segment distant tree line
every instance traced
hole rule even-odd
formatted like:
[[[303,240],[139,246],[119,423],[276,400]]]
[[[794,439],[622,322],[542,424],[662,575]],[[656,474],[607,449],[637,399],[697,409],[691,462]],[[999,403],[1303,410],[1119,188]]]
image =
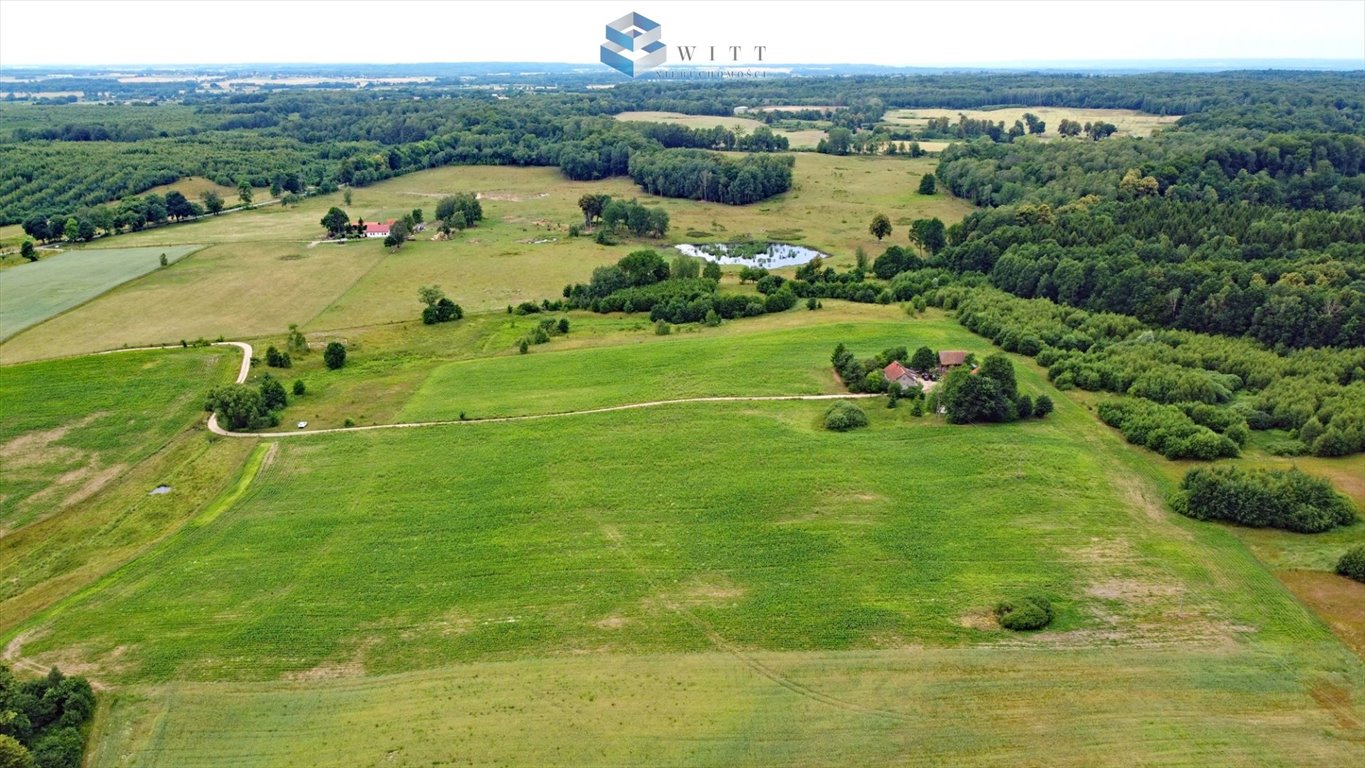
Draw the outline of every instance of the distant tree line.
[[[1009,104],[1135,109],[1154,114],[1184,114],[1173,134],[1227,131],[1231,128],[1268,132],[1357,133],[1365,119],[1359,73],[1231,73],[1215,74],[1153,74],[1113,76],[966,74],[880,77],[862,76],[696,84],[631,82],[606,91],[522,94],[507,100],[442,84],[379,91],[286,90],[276,93],[178,96],[184,86],[123,84],[80,78],[62,81],[64,89],[84,81],[93,89],[183,98],[184,104],[100,107],[98,112],[83,104],[27,107],[21,115],[1,105],[10,132],[0,142],[0,223],[15,223],[35,214],[58,217],[196,175],[230,186],[243,179],[258,189],[296,176],[300,188],[327,193],[342,185],[361,186],[414,170],[457,164],[558,166],[572,179],[625,175],[631,154],[674,146],[781,152],[781,137],[756,131],[730,142],[722,132],[649,128],[650,136],[609,116],[629,110],[670,110],[693,114],[731,115],[736,106],[806,105],[839,128],[860,132],[872,129],[890,107],[932,107],[968,109]],[[1077,151],[1091,142],[1062,142]],[[763,112],[761,119],[781,120],[780,113]],[[1065,167],[1084,167],[1078,155]],[[1118,173],[1143,164],[1129,161]],[[1013,202],[1007,191],[996,204]]]

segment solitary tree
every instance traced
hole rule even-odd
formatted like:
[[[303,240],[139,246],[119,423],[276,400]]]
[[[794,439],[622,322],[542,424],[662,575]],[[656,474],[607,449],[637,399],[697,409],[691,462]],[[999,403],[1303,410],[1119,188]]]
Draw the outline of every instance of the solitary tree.
[[[204,192],[201,196],[204,207],[210,214],[215,215],[219,214],[224,208],[224,201],[217,191],[211,189]]]
[[[299,330],[297,324],[290,324],[288,329],[287,344],[290,353],[297,355],[307,354],[309,351],[309,346],[306,338],[303,333]]]
[[[439,300],[445,297],[445,295],[440,287],[436,285],[421,286],[418,290],[419,298],[423,303],[429,307],[434,307]]]
[[[335,370],[344,366],[347,354],[345,346],[339,342],[334,341],[328,343],[324,350],[324,361],[328,369]]]
[[[26,240],[22,243],[20,251],[21,257],[31,262],[39,260],[33,241],[29,240]]]
[[[252,187],[248,180],[243,179],[238,182],[238,196],[243,205],[250,205],[252,201],[253,195]]]
[[[936,177],[932,174],[926,174],[921,177],[918,189],[918,193],[922,195],[932,195],[936,193]]]
[[[912,356],[909,363],[910,368],[921,373],[926,373],[937,367],[938,363],[938,356],[932,349],[926,346],[922,346],[915,351]]]
[[[1034,404],[1033,415],[1038,418],[1043,418],[1054,410],[1054,405],[1049,395],[1039,395]]]
[[[172,190],[166,194],[165,201],[168,217],[178,220],[190,217],[195,213],[190,202],[182,193],[177,190]]]
[[[884,214],[878,213],[873,218],[869,227],[869,232],[875,236],[880,241],[885,237],[891,234],[892,230],[892,226],[888,217]]]
[[[273,180],[270,189],[271,198],[279,198],[283,190],[280,180],[278,179]]]
[[[352,191],[349,187],[343,191],[343,200],[345,205],[350,206],[352,203]]]
[[[595,219],[601,216],[603,210],[610,201],[610,196],[603,194],[589,194],[581,195],[578,204],[584,215],[585,226],[590,226]]]
[[[337,207],[331,207],[321,220],[321,223],[326,230],[329,236],[340,236],[345,233],[350,223],[348,215],[341,209]]]

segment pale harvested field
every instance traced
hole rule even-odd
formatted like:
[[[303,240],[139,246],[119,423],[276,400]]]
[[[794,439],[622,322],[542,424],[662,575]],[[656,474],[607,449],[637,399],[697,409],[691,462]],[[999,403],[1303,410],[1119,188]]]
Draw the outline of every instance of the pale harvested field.
[[[1046,107],[1009,107],[989,110],[969,110],[924,108],[893,110],[887,112],[884,121],[892,125],[923,127],[930,118],[946,117],[955,123],[961,113],[972,119],[986,119],[997,122],[1004,121],[1007,128],[1027,112],[1031,112],[1046,122],[1045,137],[1057,137],[1056,129],[1062,119],[1067,118],[1083,123],[1101,120],[1116,125],[1122,135],[1149,136],[1154,129],[1174,124],[1181,116],[1158,116],[1130,110],[1102,109],[1085,109]]]
[[[731,129],[742,129],[750,133],[756,128],[766,124],[760,121],[744,117],[733,116],[729,117],[723,116],[689,115],[674,112],[652,111],[620,112],[615,118],[624,121],[675,123],[691,128],[711,128],[719,125]],[[825,131],[812,129],[792,131],[774,128],[774,133],[788,137],[792,149],[813,148],[825,135]]]

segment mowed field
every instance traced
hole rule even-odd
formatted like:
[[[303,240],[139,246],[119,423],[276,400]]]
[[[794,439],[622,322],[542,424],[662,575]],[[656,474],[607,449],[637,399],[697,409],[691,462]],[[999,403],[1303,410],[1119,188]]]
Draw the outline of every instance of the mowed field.
[[[1234,531],[1173,516],[1160,501],[1170,485],[1160,459],[1134,450],[1022,358],[1015,358],[1024,392],[1051,394],[1059,408],[1048,420],[960,428],[867,400],[870,429],[841,435],[820,429],[821,402],[696,403],[523,422],[482,423],[214,444],[260,445],[251,484],[135,560],[5,636],[9,656],[31,668],[56,662],[110,685],[92,743],[92,765],[352,765],[511,764],[540,765],[1353,764],[1365,755],[1365,666],[1258,561]],[[845,339],[860,356],[894,344],[989,349],[947,317],[908,318],[896,307],[857,306],[857,322],[834,301],[826,311],[799,310],[678,336],[647,338],[627,327],[587,327],[570,350],[540,345],[533,354],[436,365],[401,411],[429,415],[492,389],[503,394],[502,413],[556,408],[538,392],[588,377],[596,393],[566,389],[566,403],[585,405],[639,397],[629,372],[666,387],[658,371],[701,369],[721,388],[763,383],[725,349],[751,349],[760,360],[787,349],[787,367],[765,384],[769,393],[821,392],[832,339]],[[1045,593],[1058,607],[1058,621],[1040,634],[1001,631],[989,612],[998,599],[1027,590]],[[498,324],[446,342],[471,351],[509,332]],[[544,378],[513,368],[538,362]]]
[[[734,116],[689,115],[681,113],[661,111],[632,111],[619,113],[615,116],[617,120],[626,121],[672,123],[695,129],[721,126],[732,130],[741,129],[751,134],[755,128],[766,125],[764,122],[750,118]],[[824,130],[813,129],[790,130],[772,126],[773,133],[788,137],[790,148],[795,149],[813,149],[826,134]]]
[[[1045,137],[1058,137],[1057,128],[1062,119],[1071,119],[1083,124],[1099,120],[1111,123],[1118,127],[1119,135],[1148,136],[1156,129],[1174,124],[1181,115],[1154,115],[1133,110],[1111,109],[1089,109],[1050,107],[1006,107],[986,110],[969,110],[924,108],[889,110],[884,117],[884,122],[891,125],[923,127],[930,118],[948,117],[954,124],[963,113],[969,118],[989,120],[995,122],[1003,121],[1008,129],[1028,111],[1036,115],[1046,123]]]
[[[798,242],[830,252],[839,266],[851,265],[858,246],[874,256],[884,249],[866,230],[875,212],[892,214],[897,229],[890,240],[903,243],[910,219],[931,216],[955,223],[972,208],[948,195],[922,196],[915,192],[920,176],[933,171],[933,160],[890,157],[835,157],[799,152],[793,190],[769,201],[742,207],[645,196],[627,179],[572,183],[550,168],[451,167],[413,174],[354,191],[349,215],[371,221],[394,217],[421,206],[429,218],[439,197],[463,190],[481,193],[486,221],[450,242],[431,242],[429,232],[394,254],[377,241],[322,245],[319,221],[330,205],[344,205],[340,195],[309,199],[292,209],[275,206],[120,236],[111,241],[123,246],[164,249],[189,242],[206,245],[191,258],[116,289],[83,306],[79,316],[59,316],[0,343],[0,357],[9,362],[206,337],[249,338],[282,333],[290,322],[310,331],[329,332],[407,320],[418,315],[417,288],[434,282],[470,312],[498,309],[510,303],[558,297],[566,283],[586,281],[594,267],[609,263],[640,247],[668,248],[671,243],[754,238]],[[666,240],[634,240],[610,247],[598,246],[589,238],[568,238],[568,225],[582,220],[576,202],[585,192],[600,192],[667,208],[673,225]]]
[[[197,249],[194,244],[162,247],[135,247],[73,250],[0,271],[0,341],[104,293],[117,286],[160,268],[160,256],[164,254],[168,262],[175,262]]]

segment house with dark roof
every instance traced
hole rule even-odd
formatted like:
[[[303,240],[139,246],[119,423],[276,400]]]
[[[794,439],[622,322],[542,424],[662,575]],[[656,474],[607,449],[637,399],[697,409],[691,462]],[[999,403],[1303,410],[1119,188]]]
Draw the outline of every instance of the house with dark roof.
[[[940,367],[945,372],[954,368],[965,364],[968,353],[964,351],[956,350],[944,350],[939,352],[939,361]]]

